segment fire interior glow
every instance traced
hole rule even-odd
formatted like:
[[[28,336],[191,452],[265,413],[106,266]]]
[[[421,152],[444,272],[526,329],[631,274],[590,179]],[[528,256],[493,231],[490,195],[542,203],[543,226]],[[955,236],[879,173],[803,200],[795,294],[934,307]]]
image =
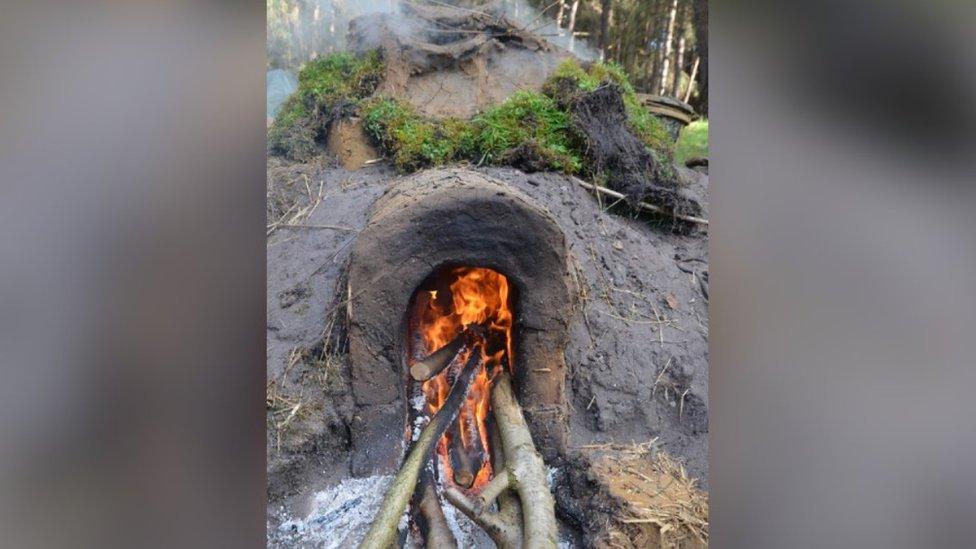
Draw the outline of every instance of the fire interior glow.
[[[461,367],[473,352],[481,353],[481,365],[458,417],[438,443],[437,452],[445,477],[464,489],[474,489],[484,485],[492,476],[488,427],[492,378],[504,368],[512,369],[514,363],[513,346],[513,309],[509,283],[505,276],[491,269],[474,267],[454,267],[443,271],[422,288],[416,296],[415,318],[410,324],[414,332],[409,339],[411,364],[448,344],[467,327],[482,326],[486,333],[483,345],[462,350],[447,369],[421,384],[429,413],[432,417],[442,406]]]

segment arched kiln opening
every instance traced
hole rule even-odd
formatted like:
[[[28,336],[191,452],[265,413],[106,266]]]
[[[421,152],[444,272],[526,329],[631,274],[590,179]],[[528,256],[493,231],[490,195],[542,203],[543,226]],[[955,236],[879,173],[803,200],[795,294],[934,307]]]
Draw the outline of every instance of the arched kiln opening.
[[[513,375],[515,391],[539,451],[549,459],[565,453],[568,434],[565,388],[566,368],[564,355],[576,293],[570,269],[565,237],[549,213],[514,189],[477,172],[457,169],[419,174],[399,180],[373,206],[367,226],[354,241],[348,273],[347,312],[351,375],[356,408],[352,426],[353,474],[364,475],[394,470],[411,432],[416,409],[409,367],[456,335],[466,323],[450,315],[440,315],[446,327],[442,335],[418,340],[418,315],[433,303],[443,313],[456,297],[451,285],[462,281],[493,284],[488,294],[499,296],[502,280],[506,288],[507,312],[512,315],[510,336],[502,347],[498,330],[488,336],[486,353],[494,355],[504,347],[504,353],[489,363],[490,368],[505,363]],[[484,452],[469,452],[476,458]],[[486,475],[480,468],[474,475]]]
[[[492,477],[490,424],[492,420],[490,394],[493,381],[501,371],[514,372],[514,351],[517,330],[515,324],[515,293],[506,276],[489,268],[465,266],[450,266],[437,269],[414,293],[406,318],[406,366],[411,374],[406,381],[411,404],[408,416],[416,434],[424,419],[432,416],[442,407],[461,368],[473,355],[479,366],[470,390],[457,418],[438,442],[436,450],[440,467],[446,477],[462,488],[480,487]]]

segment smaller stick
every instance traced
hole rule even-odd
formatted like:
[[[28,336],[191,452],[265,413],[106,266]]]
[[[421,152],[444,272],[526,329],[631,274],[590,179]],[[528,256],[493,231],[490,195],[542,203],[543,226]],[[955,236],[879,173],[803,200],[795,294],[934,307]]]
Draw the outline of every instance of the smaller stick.
[[[473,500],[452,486],[445,490],[445,498],[483,529],[495,543],[499,549],[518,549],[522,547],[522,510],[518,499],[511,489],[511,478],[505,468],[504,455],[500,434],[493,418],[489,418],[489,432],[492,464],[497,474]],[[498,512],[487,511],[491,501],[497,499]]]
[[[451,364],[461,351],[465,343],[469,343],[472,348],[475,336],[485,337],[483,333],[474,325],[463,330],[446,345],[435,351],[422,360],[410,367],[410,376],[419,381],[426,381],[440,373]]]

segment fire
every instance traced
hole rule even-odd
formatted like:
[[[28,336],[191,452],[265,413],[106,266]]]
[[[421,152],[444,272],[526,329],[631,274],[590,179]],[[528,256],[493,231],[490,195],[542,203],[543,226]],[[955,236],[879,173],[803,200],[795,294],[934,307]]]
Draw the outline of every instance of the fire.
[[[513,363],[513,315],[509,283],[504,275],[488,268],[459,267],[449,269],[433,283],[434,288],[418,294],[418,298],[426,301],[421,307],[414,329],[421,337],[424,356],[448,344],[468,325],[480,325],[487,328],[486,342],[474,351],[482,354],[482,363],[455,424],[438,442],[437,451],[447,478],[454,479],[450,451],[452,441],[456,450],[460,447],[451,437],[458,437],[465,452],[481,457],[481,463],[473,465],[477,469],[472,488],[477,488],[488,482],[492,474],[489,458],[489,437],[486,423],[489,414],[491,381],[495,374],[507,365],[511,370]],[[453,377],[469,357],[467,349],[451,366],[422,385],[429,412],[432,416],[443,404],[450,390]]]

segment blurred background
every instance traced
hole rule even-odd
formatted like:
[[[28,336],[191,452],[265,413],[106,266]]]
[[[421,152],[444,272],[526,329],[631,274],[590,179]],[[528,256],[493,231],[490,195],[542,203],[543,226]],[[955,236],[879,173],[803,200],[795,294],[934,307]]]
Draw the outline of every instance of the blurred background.
[[[12,547],[259,546],[264,544],[264,173],[267,71],[300,63],[302,49],[276,60],[264,55],[273,2],[150,3],[149,2],[7,3],[0,22],[0,409],[0,545]],[[812,3],[709,2],[708,81],[712,186],[710,444],[711,538],[716,547],[971,547],[976,539],[976,458],[974,341],[976,260],[972,158],[976,130],[972,2],[829,1]],[[644,63],[610,35],[602,46],[589,35],[576,38],[624,63]],[[685,8],[683,75],[697,54],[695,7]],[[579,2],[574,32],[596,32],[597,2]],[[618,16],[636,25],[644,11],[621,7]]]

